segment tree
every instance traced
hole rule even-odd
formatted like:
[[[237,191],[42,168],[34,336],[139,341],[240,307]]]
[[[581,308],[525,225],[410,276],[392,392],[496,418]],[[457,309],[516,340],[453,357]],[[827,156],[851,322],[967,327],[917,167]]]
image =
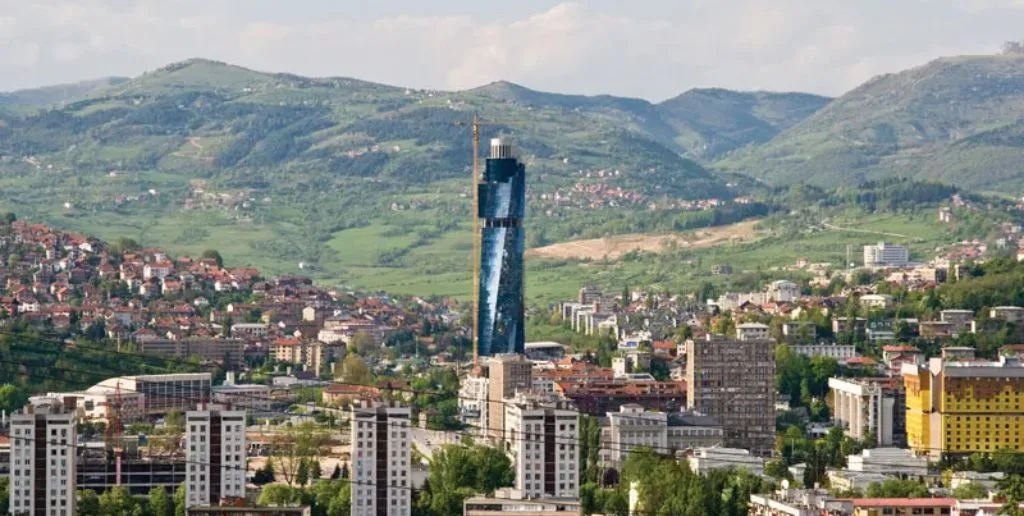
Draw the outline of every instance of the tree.
[[[270,455],[267,460],[274,464],[273,468],[283,479],[290,486],[296,483],[303,484],[300,480],[308,481],[308,461],[322,455],[328,440],[328,433],[313,422],[306,422],[290,428],[275,438],[270,447]],[[300,479],[299,475],[304,471],[305,479]]]
[[[268,459],[263,468],[258,469],[254,474],[253,483],[258,486],[273,482],[275,478],[275,474],[273,466],[273,461]]]
[[[270,506],[287,506],[300,504],[302,500],[302,491],[289,485],[279,484],[270,484],[263,487],[257,502],[259,505]]]
[[[5,476],[0,478],[0,511],[6,511],[9,506],[9,498],[10,494],[9,489],[9,477]]]
[[[173,432],[176,433],[180,433],[184,431],[185,427],[185,420],[184,415],[179,409],[171,409],[166,415],[164,419],[165,426]]]
[[[342,378],[347,383],[359,384],[366,385],[372,383],[372,374],[366,363],[357,354],[351,353],[344,358],[342,365]]]
[[[972,482],[968,482],[957,487],[952,490],[953,497],[964,500],[970,500],[983,499],[987,498],[988,494],[987,490],[980,484]]]
[[[129,238],[122,238],[118,241],[117,248],[121,253],[129,253],[137,250],[141,248],[141,246],[136,240]]]
[[[149,495],[149,512],[154,516],[174,516],[174,503],[167,491],[163,486],[158,486],[150,490]]]
[[[308,460],[301,460],[299,463],[298,470],[296,474],[295,482],[300,486],[304,486],[309,483],[309,477]]]
[[[223,259],[219,251],[212,249],[208,249],[202,253],[201,258],[206,259],[214,259],[218,267],[223,267]]]
[[[764,469],[764,473],[769,476],[782,481],[783,479],[791,481],[793,480],[793,476],[786,465],[782,460],[772,460],[765,463]]]
[[[77,492],[76,509],[76,513],[81,516],[100,516],[100,509],[99,498],[96,492],[89,490],[82,490]]]
[[[336,466],[330,477],[331,480],[341,479],[341,467],[340,463],[335,465]]]
[[[1017,475],[1010,475],[998,481],[997,486],[999,495],[1004,498],[1005,502],[1000,511],[1000,515],[1017,516],[1024,515],[1024,510],[1021,510],[1020,505],[1024,500],[1024,477]]]
[[[6,384],[0,387],[0,410],[4,410],[9,414],[24,407],[28,402],[29,395],[21,389],[11,384]]]
[[[514,472],[509,458],[498,449],[486,446],[446,445],[433,455],[430,466],[429,481],[430,485],[429,500],[429,508],[433,514],[458,514],[465,499],[478,492],[485,493],[493,493],[497,488],[512,485],[514,481]]]
[[[185,516],[187,507],[186,506],[186,493],[185,484],[182,482],[174,492],[174,516]]]
[[[379,350],[379,346],[375,343],[372,337],[367,332],[360,330],[353,336],[351,341],[348,346],[350,352],[353,352],[363,356],[372,356]]]
[[[870,498],[921,498],[929,496],[929,492],[927,487],[924,483],[913,480],[895,479],[896,478],[869,484],[865,495]]]
[[[142,504],[130,493],[127,487],[123,486],[115,486],[115,487],[99,496],[99,513],[103,516],[142,516],[143,512]]]

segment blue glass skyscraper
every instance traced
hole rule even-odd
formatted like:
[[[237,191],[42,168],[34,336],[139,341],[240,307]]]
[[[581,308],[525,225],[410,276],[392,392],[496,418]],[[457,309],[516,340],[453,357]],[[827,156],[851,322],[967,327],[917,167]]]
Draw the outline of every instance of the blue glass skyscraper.
[[[524,283],[523,279],[525,238],[522,223],[525,211],[525,166],[515,156],[511,145],[499,139],[492,139],[489,156],[478,184],[478,213],[480,232],[475,238],[480,238],[480,266],[478,283],[477,356],[489,356],[506,353],[523,353],[525,346],[524,323]]]

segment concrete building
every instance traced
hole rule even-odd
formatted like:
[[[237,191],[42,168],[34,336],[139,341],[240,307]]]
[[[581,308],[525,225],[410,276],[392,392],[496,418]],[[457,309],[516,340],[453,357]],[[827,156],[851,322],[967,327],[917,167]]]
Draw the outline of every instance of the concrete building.
[[[183,360],[196,356],[205,361],[222,363],[231,368],[241,367],[244,363],[244,354],[245,344],[242,339],[228,339],[197,337],[171,340],[160,338],[144,337],[137,339],[141,352],[151,354]]]
[[[76,478],[75,474],[77,429],[74,414],[65,410],[59,400],[43,398],[23,409],[22,413],[10,416],[11,454],[8,513],[15,515],[42,516],[73,516],[76,512]]]
[[[958,501],[954,498],[871,498],[867,499],[853,499],[854,511],[853,516],[891,516],[932,515],[940,515],[952,514]]]
[[[827,343],[819,344],[793,345],[789,348],[795,353],[809,357],[822,356],[836,359],[840,364],[844,363],[849,359],[857,356],[855,345],[843,345]]]
[[[201,404],[209,403],[211,399],[211,373],[176,373],[169,374],[125,376],[110,378],[97,384],[97,388],[112,392],[120,389],[122,393],[136,393],[142,396],[143,413],[150,416],[162,415],[172,410],[186,412]]]
[[[773,301],[779,303],[786,303],[795,301],[800,297],[801,291],[800,286],[791,281],[785,280],[777,280],[770,284],[767,291],[769,301]]]
[[[1024,320],[1024,308],[1015,306],[999,306],[990,309],[989,314],[990,319],[999,320],[1012,323],[1018,323]]]
[[[742,468],[747,470],[751,473],[762,477],[765,459],[756,455],[752,455],[750,451],[746,449],[711,447],[713,448],[697,448],[688,459],[689,466],[694,473],[705,475],[711,471],[717,469]]]
[[[576,499],[579,495],[579,412],[567,402],[561,401],[550,395],[533,395],[520,393],[506,401],[503,449],[513,457],[516,474],[515,489],[522,492],[525,497],[534,498],[550,497]]]
[[[773,493],[765,494],[752,494],[750,498],[748,515],[755,516],[842,516],[852,515],[853,511],[852,501],[832,498],[827,490],[793,489],[782,489]]]
[[[884,242],[880,242],[876,245],[867,245],[863,247],[864,261],[864,266],[869,268],[882,267],[906,267],[909,263],[909,254],[908,250],[905,246],[890,244]]]
[[[688,340],[686,344],[687,366],[686,372],[687,404],[689,408],[714,418],[723,426],[725,446],[749,449],[756,455],[769,456],[775,446],[775,389],[774,382],[775,366],[774,343],[769,340],[726,340],[709,335],[703,340]]]
[[[649,411],[636,404],[627,404],[622,406],[618,412],[609,412],[606,418],[602,418],[601,449],[600,454],[601,462],[612,467],[620,467],[632,450],[639,447],[649,447],[660,453],[679,452],[695,448],[721,446],[723,442],[723,432],[721,426],[712,418],[693,413]]]
[[[628,376],[609,380],[601,379],[578,381],[562,381],[554,383],[553,392],[566,399],[571,400],[581,413],[601,417],[607,413],[619,411],[621,406],[627,404],[637,404],[649,410],[656,410],[666,412],[677,412],[686,408],[686,386],[684,382],[676,381],[658,381],[651,379],[641,379]]]
[[[545,498],[531,499],[527,498],[520,492],[514,489],[502,488],[495,492],[493,497],[470,497],[464,503],[463,516],[566,516],[583,515],[583,510],[581,502],[575,499]]]
[[[460,418],[462,423],[468,426],[470,431],[481,437],[485,437],[488,421],[489,397],[489,378],[477,375],[469,375],[460,382],[459,398]]]
[[[409,446],[410,409],[406,407],[387,406],[380,404],[353,409],[351,429],[352,457],[352,480],[351,511],[352,516],[407,516],[411,514],[411,480],[409,476],[411,461]]]
[[[783,324],[782,329],[783,336],[786,341],[791,343],[808,345],[817,341],[817,329],[815,324],[811,321],[788,321]]]
[[[901,384],[886,378],[830,378],[828,384],[831,391],[834,423],[842,426],[846,435],[857,440],[863,440],[873,435],[875,444],[879,446],[904,446],[906,441],[905,415],[905,405],[906,397]]]
[[[743,323],[736,326],[737,338],[742,341],[760,341],[770,339],[769,334],[769,328],[767,325],[760,323]]]
[[[906,393],[907,427],[908,445],[915,453],[937,457],[943,454],[963,455],[976,452],[989,453],[1003,449],[1024,451],[1021,435],[1024,431],[1024,367],[1018,357],[1001,356],[997,361],[980,360],[962,356],[953,357],[948,347],[942,357],[930,359],[927,366],[903,365],[902,372]]]
[[[514,396],[517,390],[526,390],[531,388],[532,380],[532,364],[522,354],[505,354],[492,357],[488,360],[489,382],[487,417],[487,425],[491,439],[500,440],[504,434],[504,419],[505,415],[504,400]]]
[[[212,388],[212,396],[214,403],[226,406],[236,410],[246,410],[256,412],[268,412],[272,409],[271,386],[260,384],[236,384],[234,372],[229,372],[223,385]]]
[[[255,340],[266,338],[269,332],[269,325],[264,323],[236,323],[231,326],[230,331],[232,337],[237,338]]]
[[[973,310],[955,309],[940,310],[940,320],[951,324],[957,329],[960,334],[966,333],[971,331],[974,318],[974,314]]]
[[[220,505],[216,506],[191,507],[186,510],[186,516],[311,516],[313,510],[308,506],[268,507],[238,506],[227,505]]]
[[[894,301],[893,296],[885,294],[868,294],[861,296],[859,300],[861,307],[871,310],[883,310],[892,306]]]
[[[225,498],[243,498],[245,494],[247,454],[245,427],[245,411],[223,411],[214,407],[210,410],[190,411],[186,413],[185,440],[187,444],[188,474],[185,484],[187,506],[217,505]]]
[[[854,472],[869,473],[880,473],[888,475],[900,475],[910,477],[923,477],[928,475],[928,459],[914,454],[911,450],[899,448],[876,448],[863,450],[860,454],[847,456],[847,469]]]

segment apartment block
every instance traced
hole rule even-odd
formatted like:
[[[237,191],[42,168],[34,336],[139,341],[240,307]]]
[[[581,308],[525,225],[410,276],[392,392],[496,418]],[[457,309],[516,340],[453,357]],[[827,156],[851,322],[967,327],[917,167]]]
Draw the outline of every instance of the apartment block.
[[[368,404],[360,408],[353,408],[351,421],[352,467],[351,516],[407,516],[411,514],[411,481],[410,477],[411,463],[409,446],[410,434],[410,409],[406,407],[389,406],[382,404]]]
[[[735,340],[709,335],[703,340],[687,340],[686,345],[687,364],[686,381],[688,407],[717,420],[724,428],[724,446],[747,449],[757,456],[769,456],[774,448],[775,436],[775,396],[774,377],[775,371],[774,342],[769,340]]]
[[[937,457],[943,454],[963,455],[977,452],[990,453],[1001,449],[1024,450],[1021,437],[1024,433],[1024,367],[1017,356],[1002,356],[996,361],[981,360],[963,356],[965,350],[955,350],[937,358],[932,358],[926,366],[903,365],[902,372],[906,393],[906,420],[908,444],[917,454]]]
[[[883,378],[830,378],[828,382],[832,397],[833,421],[842,426],[846,435],[857,440],[863,440],[873,435],[875,445],[882,447],[895,446],[904,446],[906,442],[906,396],[901,383],[897,379]]]
[[[532,363],[520,354],[502,354],[489,358],[488,363],[489,376],[488,389],[487,424],[489,436],[494,440],[500,440],[504,434],[505,424],[504,420],[506,412],[504,407],[505,399],[513,397],[518,390],[527,390],[531,388],[532,380]]]
[[[10,423],[11,453],[8,513],[15,515],[40,516],[71,516],[75,514],[76,488],[75,480],[76,444],[76,426],[74,414],[65,409],[58,399],[42,398],[25,407],[21,413],[11,416]]]
[[[695,413],[650,411],[637,404],[627,404],[622,406],[618,412],[609,412],[603,420],[608,423],[602,427],[600,456],[602,463],[614,467],[620,467],[632,450],[641,447],[651,448],[660,453],[669,453],[672,449],[679,452],[695,448],[721,446],[723,442],[723,432],[721,426],[712,418]]]
[[[246,416],[244,411],[201,410],[187,412],[185,439],[187,444],[188,474],[185,484],[187,506],[217,505],[224,499],[241,498],[245,497],[246,451],[245,420]]]
[[[569,403],[557,400],[549,394],[533,395],[520,393],[514,398],[508,400],[504,409],[506,426],[503,447],[512,457],[516,470],[516,489],[528,498],[554,497],[576,499],[579,495],[579,414]]]
[[[905,246],[890,244],[884,242],[880,242],[876,245],[867,245],[863,247],[864,261],[864,266],[869,268],[876,267],[903,267],[909,264],[909,254],[908,250]]]

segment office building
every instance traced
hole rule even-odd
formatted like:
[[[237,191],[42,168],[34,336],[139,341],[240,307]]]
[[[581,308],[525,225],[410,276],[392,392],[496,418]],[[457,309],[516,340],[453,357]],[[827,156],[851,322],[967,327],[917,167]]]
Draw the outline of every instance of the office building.
[[[932,358],[926,366],[903,365],[902,371],[906,392],[906,421],[908,446],[918,454],[938,457],[944,454],[963,455],[979,452],[988,453],[1006,449],[1024,452],[1024,409],[1024,369],[1018,357],[1000,356],[997,361],[978,360],[961,356],[950,356],[946,349],[943,357]],[[955,355],[966,352],[958,350]]]
[[[882,447],[895,446],[904,446],[906,442],[906,397],[901,382],[894,378],[830,378],[828,384],[831,391],[834,422],[843,427],[845,435],[857,440],[862,441],[871,437],[874,445]]]
[[[721,446],[723,442],[723,432],[721,426],[712,418],[695,413],[650,411],[637,404],[622,405],[618,412],[608,412],[606,418],[602,418],[607,424],[602,427],[601,440],[601,462],[608,466],[620,468],[632,450],[641,447],[647,447],[665,455],[673,451],[679,452],[695,448]]]
[[[245,411],[226,411],[214,409],[187,412],[185,438],[187,447],[188,475],[185,483],[187,507],[219,504],[223,499],[243,498],[245,494],[246,454]]]
[[[859,454],[847,455],[847,470],[854,472],[869,473],[880,473],[892,476],[903,476],[911,478],[920,478],[928,475],[928,459],[914,454],[911,450],[900,448],[874,448],[862,450]]]
[[[518,393],[515,398],[507,400],[504,410],[506,427],[503,442],[504,449],[512,456],[516,473],[515,488],[528,498],[554,497],[576,499],[579,495],[579,413],[568,402],[562,401],[549,394],[530,394]]]
[[[697,448],[687,459],[692,472],[702,475],[707,475],[711,470],[721,469],[742,468],[755,475],[762,476],[765,462],[765,458],[754,455],[748,449],[726,448],[714,447],[710,448]]]
[[[771,454],[775,441],[775,390],[774,381],[775,367],[774,342],[769,340],[731,340],[708,334],[704,340],[688,340],[685,345],[687,358],[686,383],[688,407],[717,420],[723,426],[725,446],[748,449],[755,455],[766,456]]]
[[[515,156],[512,145],[500,139],[492,139],[489,157],[478,184],[478,213],[474,215],[480,219],[480,234],[473,237],[480,239],[479,275],[478,294],[478,306],[476,335],[478,356],[490,356],[503,353],[523,353],[525,344],[523,256],[525,245],[524,231],[522,223],[525,212],[525,199],[526,184],[525,167]]]
[[[94,393],[105,397],[114,396],[119,389],[123,398],[130,398],[140,404],[137,410],[148,416],[160,416],[172,410],[183,412],[192,410],[198,405],[210,403],[211,397],[211,373],[177,373],[175,374],[141,375],[116,377],[105,380],[88,389],[85,393]],[[88,402],[88,398],[84,398],[83,403]],[[134,402],[132,412],[136,410]]]
[[[76,426],[74,414],[64,409],[58,399],[42,398],[25,407],[21,413],[11,416],[10,423],[11,456],[8,510],[10,514],[33,516],[71,516],[75,514],[76,490],[75,478],[76,448]]]
[[[876,245],[867,245],[863,247],[864,259],[864,266],[869,268],[876,267],[906,267],[909,263],[909,254],[908,250],[905,246],[890,244],[884,242],[880,242]]]
[[[352,463],[351,482],[351,516],[406,516],[411,514],[411,463],[409,445],[409,436],[410,408],[367,403],[362,408],[353,408],[351,422]]]
[[[489,378],[488,387],[487,426],[490,437],[494,440],[500,440],[504,433],[505,425],[504,421],[505,415],[504,404],[506,398],[513,397],[518,390],[526,390],[531,388],[532,380],[532,363],[519,354],[505,354],[492,357],[488,362]]]

